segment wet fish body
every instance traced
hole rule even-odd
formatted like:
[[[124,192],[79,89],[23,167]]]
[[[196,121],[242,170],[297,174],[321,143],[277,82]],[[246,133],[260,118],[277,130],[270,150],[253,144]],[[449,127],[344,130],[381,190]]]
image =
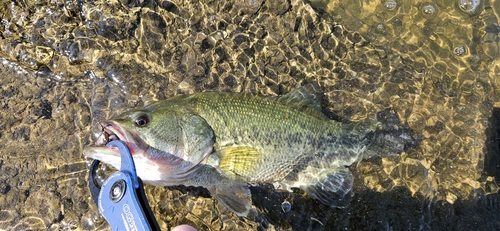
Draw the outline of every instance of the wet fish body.
[[[304,190],[315,199],[332,206],[338,206],[351,190],[354,177],[346,167],[362,159],[378,156],[392,155],[402,152],[407,145],[412,142],[409,130],[402,128],[396,115],[387,110],[358,123],[343,123],[329,119],[321,111],[318,91],[316,85],[307,85],[280,97],[272,97],[249,93],[232,93],[210,92],[181,95],[140,108],[129,111],[101,124],[104,132],[97,143],[104,144],[111,139],[119,139],[125,142],[132,152],[139,176],[147,184],[168,186],[173,185],[199,186],[206,187],[221,203],[241,216],[246,216],[251,208],[251,197],[248,184],[273,183],[276,187],[286,190],[296,187]],[[120,167],[119,155],[116,150],[99,147],[87,147],[84,151],[85,155],[116,167]]]

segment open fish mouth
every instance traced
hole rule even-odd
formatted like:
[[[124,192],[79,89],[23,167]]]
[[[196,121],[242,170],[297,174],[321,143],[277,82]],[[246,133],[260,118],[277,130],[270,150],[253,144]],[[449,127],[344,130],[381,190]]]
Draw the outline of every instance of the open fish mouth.
[[[84,150],[84,155],[91,158],[100,160],[104,162],[111,156],[117,157],[121,156],[117,148],[111,147],[106,147],[105,145],[114,140],[119,140],[125,143],[129,149],[132,155],[142,153],[146,150],[148,146],[145,141],[136,134],[132,132],[126,130],[120,126],[117,122],[109,120],[100,123],[102,131],[94,145],[96,146],[86,147]]]
[[[110,142],[114,140],[119,140],[126,141],[123,129],[119,129],[122,127],[115,125],[117,124],[111,121],[105,121],[107,122],[103,122],[99,123],[102,129],[101,132],[102,132],[100,136],[98,138],[96,142],[96,145],[106,145]]]

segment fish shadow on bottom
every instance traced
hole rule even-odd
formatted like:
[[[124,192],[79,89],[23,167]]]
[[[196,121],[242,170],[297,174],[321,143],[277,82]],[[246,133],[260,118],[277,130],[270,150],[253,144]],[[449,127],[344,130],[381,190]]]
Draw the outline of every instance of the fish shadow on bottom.
[[[431,197],[412,193],[407,187],[397,186],[383,192],[376,192],[364,186],[360,174],[355,170],[356,166],[350,166],[355,178],[352,192],[344,198],[346,207],[331,207],[310,197],[304,192],[298,189],[293,192],[276,191],[272,185],[263,185],[259,187],[251,187],[252,195],[252,202],[265,219],[279,230],[500,230],[500,197],[499,193],[487,194],[480,190],[473,192],[466,198],[460,198],[452,204],[443,200],[437,200]],[[284,210],[284,202],[290,202],[290,207],[289,211]]]
[[[384,192],[376,192],[365,187],[360,184],[356,184],[351,198],[347,206],[343,208],[333,208],[309,197],[301,189],[293,192],[276,191],[271,184],[250,187],[252,194],[252,203],[259,213],[256,222],[260,222],[259,230],[265,230],[272,225],[277,230],[500,230],[500,195],[496,194],[485,195],[481,194],[472,194],[469,198],[459,199],[453,204],[443,201],[438,201],[419,195],[413,195],[407,188],[399,186]],[[181,193],[196,197],[211,198],[209,191],[200,187],[171,186],[165,189],[170,190],[179,190]],[[238,218],[242,221],[250,218]],[[207,229],[213,228],[206,224]]]

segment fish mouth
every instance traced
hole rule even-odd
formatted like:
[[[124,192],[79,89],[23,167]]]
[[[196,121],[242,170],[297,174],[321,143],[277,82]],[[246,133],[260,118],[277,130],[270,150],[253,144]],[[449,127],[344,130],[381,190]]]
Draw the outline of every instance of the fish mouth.
[[[90,146],[85,148],[83,154],[87,157],[100,160],[100,161],[104,162],[117,162],[116,157],[120,158],[120,151],[115,147],[106,147],[106,144],[114,140],[119,140],[125,143],[129,149],[132,155],[143,153],[148,147],[147,143],[141,138],[136,133],[128,131],[121,127],[117,122],[110,120],[99,123],[102,129],[101,133],[97,139],[95,143],[96,146]],[[115,165],[114,163],[111,165]]]
[[[128,131],[122,128],[119,124],[114,121],[107,121],[100,123],[102,130],[101,134],[96,142],[97,145],[106,145],[110,142],[115,140],[119,140],[125,143],[132,153],[136,153],[138,151],[143,151],[147,149],[147,145],[144,140],[134,133]]]

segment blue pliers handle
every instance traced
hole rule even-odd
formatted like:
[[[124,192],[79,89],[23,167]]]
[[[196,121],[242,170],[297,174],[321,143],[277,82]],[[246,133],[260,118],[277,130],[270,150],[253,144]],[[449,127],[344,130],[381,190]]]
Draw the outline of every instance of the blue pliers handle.
[[[153,230],[160,230],[149,205],[143,189],[143,185],[141,179],[137,176],[135,167],[132,156],[129,149],[122,141],[115,140],[108,143],[106,147],[115,147],[119,149],[121,157],[121,165],[120,170],[112,174],[105,180],[101,186],[95,182],[95,172],[99,164],[100,160],[94,160],[90,167],[89,180],[89,185],[92,197],[102,215],[104,216],[113,231],[130,230],[142,230],[146,231]]]

